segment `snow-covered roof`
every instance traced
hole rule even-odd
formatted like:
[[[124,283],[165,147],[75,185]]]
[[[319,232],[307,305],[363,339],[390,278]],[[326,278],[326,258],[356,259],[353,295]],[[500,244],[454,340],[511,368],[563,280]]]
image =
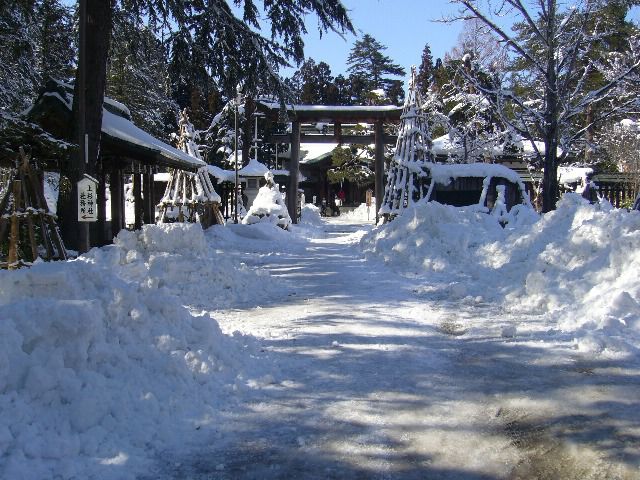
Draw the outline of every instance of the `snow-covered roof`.
[[[581,182],[586,186],[586,178],[595,171],[591,168],[587,167],[566,167],[560,166],[557,171],[558,181],[566,184],[570,183]]]
[[[462,146],[452,142],[448,134],[445,134],[432,140],[432,152],[436,155],[440,155],[444,156],[454,154],[462,153]],[[513,141],[512,144],[525,157],[536,156],[536,151],[531,142],[522,138],[520,138]],[[535,146],[540,153],[540,155],[544,155],[545,151],[545,144],[541,141],[534,141]],[[497,145],[492,147],[492,153],[495,155],[503,155],[503,145]],[[558,147],[558,155],[562,154],[562,150]]]
[[[207,165],[203,161],[193,157],[182,151],[160,140],[138,127],[130,120],[131,114],[128,108],[123,104],[109,97],[105,97],[104,101],[102,125],[102,133],[113,140],[120,140],[126,143],[138,146],[149,151],[151,158],[156,154],[166,161],[158,161],[168,166],[189,169],[194,169]],[[54,99],[70,113],[72,109],[73,99],[73,86],[51,79],[46,85],[45,90],[36,102],[24,114],[30,114],[36,110],[40,110],[45,112],[49,109],[43,100]]]
[[[251,159],[248,164],[239,170],[239,175],[245,177],[251,176],[256,177],[261,177],[265,175],[269,170],[266,166],[255,159]]]
[[[114,114],[103,108],[102,132],[113,138],[117,138],[155,151],[162,155],[187,166],[196,168],[207,165],[206,163],[168,144],[163,142],[141,129],[125,118]]]
[[[160,172],[154,174],[154,181],[159,182],[168,182],[170,179],[170,173],[166,172]]]
[[[104,99],[104,103],[109,106],[126,115],[127,118],[132,118],[131,113],[128,107],[122,103],[115,100],[109,97],[105,97]]]
[[[384,112],[391,112],[399,110],[401,108],[395,105],[375,106],[346,106],[324,105],[286,105],[287,111],[300,112],[320,112],[327,111],[350,112],[369,112],[373,111]],[[276,102],[261,101],[260,103],[266,107],[272,109],[280,109],[280,104]]]
[[[463,177],[478,177],[482,178],[489,177],[502,177],[514,183],[518,183],[522,181],[518,173],[511,169],[502,165],[496,164],[481,163],[459,164],[442,164],[430,163],[423,166],[430,171],[431,177],[438,183],[445,184],[449,184],[451,179]]]
[[[225,170],[219,167],[212,165],[207,165],[207,169],[209,174],[213,176],[221,182],[225,181],[235,183],[235,171]]]

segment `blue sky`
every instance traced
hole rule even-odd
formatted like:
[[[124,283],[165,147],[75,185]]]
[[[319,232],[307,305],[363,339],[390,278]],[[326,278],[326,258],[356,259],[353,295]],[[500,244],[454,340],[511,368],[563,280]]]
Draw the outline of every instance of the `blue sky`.
[[[350,10],[351,19],[360,37],[366,32],[388,48],[384,53],[408,72],[411,65],[419,65],[424,44],[429,43],[434,59],[441,57],[455,45],[462,26],[461,22],[450,24],[441,23],[434,21],[456,12],[458,8],[447,0],[341,0],[346,8]],[[307,23],[308,33],[305,42],[305,53],[308,58],[329,63],[334,76],[346,72],[346,60],[353,45],[357,38],[350,34],[344,39],[332,32],[325,33],[320,40],[315,18],[310,17]],[[640,9],[636,7],[632,12],[632,18],[637,22],[640,17]],[[295,69],[282,71],[283,76],[290,76]]]
[[[408,71],[411,65],[420,63],[421,54],[426,42],[430,45],[434,58],[441,57],[454,45],[461,29],[461,24],[445,24],[432,22],[457,10],[446,0],[341,0],[346,8],[350,10],[350,16],[359,36],[368,33],[381,43],[387,47],[385,54]],[[306,38],[305,47],[306,56],[317,61],[324,61],[331,66],[332,74],[337,75],[346,71],[346,60],[356,39],[353,35],[348,35],[344,39],[332,32],[325,33],[320,40],[314,17],[310,17],[307,25],[309,32]]]

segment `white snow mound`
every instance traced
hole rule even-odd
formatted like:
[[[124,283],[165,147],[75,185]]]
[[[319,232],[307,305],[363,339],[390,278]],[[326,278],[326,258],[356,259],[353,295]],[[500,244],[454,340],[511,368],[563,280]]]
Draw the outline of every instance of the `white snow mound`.
[[[554,312],[558,328],[565,332],[575,332],[577,347],[600,353],[605,351],[628,352],[640,349],[640,283],[637,278],[640,267],[640,212],[613,209],[608,203],[591,205],[577,194],[565,194],[557,209],[532,222],[530,216],[519,216],[505,228],[489,215],[431,202],[412,209],[364,237],[360,245],[368,254],[379,256],[398,269],[411,274],[426,275],[425,283],[440,284],[439,292],[453,299],[451,285],[464,284],[468,287],[465,294],[498,302],[511,311],[530,314]],[[581,344],[581,338],[588,344],[588,348]]]
[[[253,273],[254,283],[248,282],[249,272],[238,273],[210,249],[199,225],[172,224],[146,227],[140,232],[121,232],[114,246],[96,249],[75,261],[37,264],[30,269],[0,273],[0,478],[31,479],[64,478],[134,479],[145,467],[147,461],[165,449],[177,450],[195,439],[200,428],[212,422],[222,403],[228,401],[237,389],[249,388],[248,372],[258,378],[271,373],[265,362],[258,363],[259,350],[253,339],[238,335],[223,335],[216,321],[208,315],[192,315],[179,297],[187,291],[212,293],[223,285],[204,285],[227,276],[227,284],[257,290],[261,278]],[[201,285],[180,285],[199,281]],[[213,256],[205,262],[201,255]]]

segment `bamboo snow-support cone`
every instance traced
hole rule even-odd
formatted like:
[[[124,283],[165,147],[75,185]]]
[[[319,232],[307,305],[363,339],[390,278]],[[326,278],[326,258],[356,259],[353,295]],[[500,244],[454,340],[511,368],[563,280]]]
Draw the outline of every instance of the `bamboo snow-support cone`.
[[[11,218],[11,228],[9,240],[8,261],[8,269],[14,269],[18,267],[18,255],[19,233],[19,208],[21,193],[21,181],[16,179],[13,183],[13,193],[14,197],[13,214]]]
[[[14,269],[30,265],[39,258],[46,260],[66,260],[68,257],[55,220],[55,216],[49,212],[42,187],[42,177],[30,165],[28,156],[21,150],[22,162],[11,174],[9,185],[0,201],[0,268]]]

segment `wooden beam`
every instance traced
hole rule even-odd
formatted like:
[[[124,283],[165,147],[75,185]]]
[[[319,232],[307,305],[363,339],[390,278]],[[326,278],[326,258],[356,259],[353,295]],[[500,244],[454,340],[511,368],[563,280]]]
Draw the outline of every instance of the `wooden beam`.
[[[143,212],[144,208],[142,200],[142,184],[141,177],[140,173],[134,173],[133,176],[134,210],[135,212],[134,229],[136,230],[141,229],[143,224]]]
[[[143,180],[143,220],[145,224],[151,224],[155,223],[155,213],[153,193],[153,173],[149,173],[149,169],[145,169],[144,173],[142,174]]]
[[[300,154],[300,122],[292,122],[292,131],[290,140],[291,144],[291,153],[289,165],[289,182],[287,192],[287,208],[290,216],[294,224],[298,224],[297,211],[298,183],[299,162]]]
[[[300,144],[327,144],[331,143],[346,144],[356,144],[369,145],[375,143],[375,135],[318,135],[300,134]],[[265,142],[270,143],[291,143],[291,134],[274,134],[266,137]],[[385,144],[394,145],[397,141],[397,136],[391,135],[385,135],[383,139]]]
[[[112,166],[110,173],[110,181],[109,188],[110,186],[111,209],[111,234],[112,238],[116,236],[124,226],[124,212],[121,199],[124,197],[122,171],[115,166]]]
[[[99,246],[103,246],[111,242],[107,235],[106,216],[106,179],[103,165],[100,165],[98,176],[97,203],[98,212],[97,229],[97,238],[93,239],[95,244]]]
[[[295,121],[303,123],[331,122],[352,123],[374,123],[381,120],[388,122],[398,122],[403,110],[402,106],[347,106],[291,105],[287,107],[287,113],[291,121]],[[257,110],[260,111],[270,117],[272,121],[278,121],[281,114],[281,109],[279,104],[272,104],[265,102],[257,102]]]

